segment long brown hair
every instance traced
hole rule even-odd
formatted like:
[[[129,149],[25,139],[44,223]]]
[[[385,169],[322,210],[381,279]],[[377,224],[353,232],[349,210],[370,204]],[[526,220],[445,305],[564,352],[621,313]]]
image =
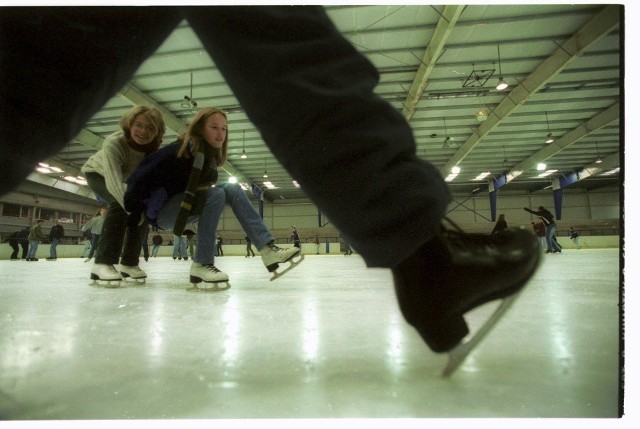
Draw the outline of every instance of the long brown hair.
[[[221,114],[227,121],[227,116],[225,112],[217,108],[208,107],[200,110],[189,125],[186,132],[181,136],[182,144],[178,152],[178,157],[185,157],[189,154],[192,156],[196,154],[200,145],[203,144],[212,151],[218,167],[222,166],[226,162],[228,150],[228,142],[229,130],[227,125],[227,132],[223,144],[221,148],[214,148],[207,144],[204,138],[204,127],[207,119],[214,114]],[[189,148],[189,141],[193,141],[193,146]]]

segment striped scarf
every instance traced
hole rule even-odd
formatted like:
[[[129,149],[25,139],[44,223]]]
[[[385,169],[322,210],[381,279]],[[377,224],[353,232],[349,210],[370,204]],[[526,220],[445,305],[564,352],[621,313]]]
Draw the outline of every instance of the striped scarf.
[[[185,228],[189,215],[193,213],[200,213],[204,205],[207,190],[210,186],[206,180],[201,180],[203,171],[208,168],[213,158],[210,153],[205,155],[205,149],[210,146],[202,142],[198,146],[197,152],[194,158],[190,175],[182,202],[174,225],[173,232],[176,236],[181,236]]]

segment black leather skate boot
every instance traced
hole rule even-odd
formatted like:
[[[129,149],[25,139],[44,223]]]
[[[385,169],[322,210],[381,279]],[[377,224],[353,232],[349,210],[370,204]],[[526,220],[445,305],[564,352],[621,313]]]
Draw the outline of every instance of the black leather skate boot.
[[[415,327],[430,348],[436,352],[446,352],[457,346],[469,332],[467,325],[463,317],[465,313],[487,302],[508,297],[519,291],[533,275],[538,265],[541,253],[537,239],[529,230],[512,228],[495,235],[473,234],[464,233],[450,221],[455,230],[442,228],[440,232],[413,255],[392,270],[398,302],[405,319]]]

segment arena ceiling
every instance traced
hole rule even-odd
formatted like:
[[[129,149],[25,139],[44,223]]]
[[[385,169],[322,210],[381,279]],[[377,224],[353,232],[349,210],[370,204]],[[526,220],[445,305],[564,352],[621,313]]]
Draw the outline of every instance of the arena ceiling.
[[[620,116],[624,110],[623,7],[615,5],[572,4],[495,5],[424,5],[324,6],[343,35],[379,69],[381,80],[375,91],[404,115],[413,130],[419,156],[434,164],[446,178],[456,166],[461,171],[448,182],[454,194],[473,195],[487,190],[494,179],[506,178],[507,183],[500,189],[521,192],[536,192],[551,188],[556,181],[579,173],[573,189],[618,188],[623,157],[623,135]],[[169,143],[185,129],[195,110],[185,97],[196,101],[198,107],[215,106],[228,112],[230,135],[229,160],[220,173],[222,182],[234,176],[239,182],[264,188],[266,199],[274,203],[296,203],[309,201],[305,194],[271,154],[254,125],[250,121],[187,22],[180,24],[151,58],[146,60],[128,83],[87,122],[81,132],[60,153],[45,162],[65,172],[29,175],[30,186],[45,186],[93,199],[90,189],[70,182],[63,177],[80,175],[80,167],[100,147],[104,138],[118,129],[118,120],[135,104],[155,105],[163,112],[169,129],[163,141]],[[265,170],[276,189],[266,189],[263,176]],[[506,90],[495,89],[500,77],[509,84]],[[539,163],[547,164],[544,170],[536,169]],[[549,133],[555,141],[546,144]]]

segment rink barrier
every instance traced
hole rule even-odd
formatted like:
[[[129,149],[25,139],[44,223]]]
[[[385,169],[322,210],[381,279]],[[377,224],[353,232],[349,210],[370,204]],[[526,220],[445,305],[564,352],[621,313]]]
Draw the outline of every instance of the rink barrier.
[[[81,259],[81,255],[85,245],[79,245],[59,244],[56,249],[58,258],[76,258]],[[246,256],[246,245],[232,244],[230,245],[223,245],[223,251],[225,256]],[[319,247],[319,252],[324,255],[329,254],[336,255],[341,254],[341,243],[322,243]],[[50,244],[40,244],[37,249],[36,256],[40,261],[45,260],[50,256]],[[7,244],[3,244],[0,248],[0,260],[9,260],[12,252],[11,247]],[[316,245],[313,243],[302,243],[302,252],[306,255],[316,255]],[[173,253],[173,245],[161,245],[157,256],[171,257]],[[286,248],[293,247],[291,244],[277,244],[281,247]],[[259,251],[253,246],[256,257],[259,257]],[[21,258],[22,252],[21,247],[17,255]],[[152,245],[149,245],[149,252],[152,252]]]

